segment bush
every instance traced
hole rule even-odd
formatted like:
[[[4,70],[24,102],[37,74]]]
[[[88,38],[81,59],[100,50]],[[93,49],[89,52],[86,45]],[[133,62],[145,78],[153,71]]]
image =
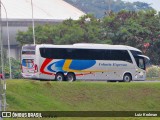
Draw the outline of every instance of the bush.
[[[147,77],[151,78],[156,77],[160,77],[160,67],[156,66],[151,66],[153,67],[149,67],[147,70]]]
[[[20,61],[13,58],[11,58],[11,70],[12,74],[11,72],[12,76],[13,79],[18,79],[22,78],[21,73]],[[6,60],[5,58],[4,70],[5,78],[8,79],[10,75],[10,71],[8,57]],[[0,73],[2,73],[1,70],[1,65],[0,68]]]
[[[20,61],[13,58],[11,58],[11,62],[12,66],[11,69],[12,67],[12,78],[17,79],[18,79],[22,78],[21,73]]]

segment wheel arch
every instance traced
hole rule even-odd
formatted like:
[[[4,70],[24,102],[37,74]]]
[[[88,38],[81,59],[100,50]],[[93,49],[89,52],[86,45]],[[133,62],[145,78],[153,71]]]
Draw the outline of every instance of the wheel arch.
[[[62,74],[63,78],[63,80],[65,80],[65,76],[64,72],[60,71],[56,72],[55,76],[55,80],[58,78],[56,78],[58,74]]]
[[[75,75],[75,76],[77,75],[73,72],[67,72],[67,74],[71,73]]]
[[[122,77],[123,80],[123,77],[127,74],[129,74],[131,76],[131,80],[133,80],[133,76],[132,76],[131,72],[128,71],[124,72],[124,73]]]
[[[65,75],[65,73],[61,71],[57,71],[59,72],[56,72],[56,74],[60,73],[64,75]]]

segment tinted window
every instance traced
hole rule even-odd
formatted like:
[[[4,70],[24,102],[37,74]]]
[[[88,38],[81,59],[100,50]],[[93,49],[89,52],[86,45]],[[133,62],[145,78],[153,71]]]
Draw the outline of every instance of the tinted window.
[[[29,50],[35,50],[35,47],[37,46],[33,45],[29,45],[27,46],[23,46],[22,48],[24,51]]]
[[[36,46],[34,45],[25,45],[27,46],[23,46],[22,49],[22,54],[35,54],[35,50]]]
[[[88,49],[89,50],[85,49],[67,49],[66,55],[65,58],[76,59],[94,59],[94,58],[91,53],[92,52]]]
[[[133,56],[143,55],[142,54],[142,52],[131,50],[130,50]]]
[[[22,54],[35,54],[35,51],[22,51]]]
[[[62,59],[80,59],[85,60],[83,59],[90,60],[120,60],[125,61],[132,62],[130,57],[128,51],[124,50],[111,50],[95,49],[79,49],[63,48],[40,48],[40,52],[41,56],[45,58]]]
[[[47,58],[52,58],[61,59],[65,59],[65,57],[63,57],[67,54],[66,53],[65,49],[61,49],[51,48],[40,48],[40,53],[42,57]]]
[[[111,58],[109,59],[114,60],[120,60],[130,62],[132,62],[131,58],[127,50],[111,50],[111,54],[110,52]]]

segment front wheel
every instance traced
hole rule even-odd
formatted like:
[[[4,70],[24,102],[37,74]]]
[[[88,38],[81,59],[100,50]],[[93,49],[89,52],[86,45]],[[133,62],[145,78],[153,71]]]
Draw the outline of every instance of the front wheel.
[[[125,74],[123,78],[123,81],[126,82],[130,82],[132,79],[130,74]]]
[[[66,77],[66,80],[70,82],[71,82],[76,80],[75,74],[73,73],[68,73]]]
[[[63,81],[64,80],[64,76],[63,73],[57,73],[55,77],[55,80],[58,81]]]

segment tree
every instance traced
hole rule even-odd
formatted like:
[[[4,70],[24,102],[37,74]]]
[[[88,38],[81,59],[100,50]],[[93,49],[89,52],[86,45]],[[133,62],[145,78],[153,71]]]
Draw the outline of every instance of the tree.
[[[50,25],[40,25],[35,27],[35,33],[36,43],[42,44],[42,43],[61,44],[71,44],[79,42],[89,42],[93,43],[98,42],[104,42],[101,40],[105,40],[101,37],[102,31],[100,24],[100,21],[92,15],[84,15],[86,16],[82,16],[79,20],[75,21],[71,19],[66,20],[61,23],[62,24]],[[29,29],[26,31],[19,31],[17,35],[17,41],[20,42],[21,45],[26,44],[32,44],[33,42],[32,34],[32,29],[30,26]]]
[[[120,44],[132,46],[138,48],[143,51],[143,53],[151,58],[152,58],[152,62],[155,64],[160,64],[160,57],[159,55],[160,51],[159,47],[160,43],[160,15],[155,12],[154,10],[142,11],[135,12],[133,11],[128,11],[124,10],[117,13],[111,12],[106,16],[102,19],[98,19],[92,15],[86,15],[80,18],[79,20],[75,21],[71,19],[66,20],[59,24],[53,25],[40,25],[35,27],[36,39],[36,43],[66,44],[71,44],[80,42],[87,43],[91,43]],[[28,44],[33,43],[32,34],[32,29],[30,28],[25,32],[19,32],[17,35],[17,39],[22,45],[24,44]]]
[[[12,73],[12,78],[21,78],[21,75],[20,62],[19,60],[15,60],[14,58],[11,58],[11,63],[12,67],[11,65]],[[4,64],[3,68],[4,66],[4,72],[3,70],[5,77],[5,78],[9,78],[10,70],[9,64],[9,60],[7,56],[7,50],[5,49],[3,49],[3,63],[4,61],[3,65]],[[0,73],[2,73],[2,66],[0,66]],[[1,57],[0,59],[0,64],[1,62]]]
[[[106,34],[107,32],[106,37],[109,37],[110,34],[110,39],[111,39],[113,44],[123,44],[132,46],[138,48],[142,50],[144,54],[148,55],[151,59],[152,57],[152,62],[155,64],[159,64],[160,62],[159,51],[158,46],[160,43],[160,22],[160,18],[156,13],[154,10],[150,10],[146,11],[142,11],[134,12],[126,11],[122,11],[116,14],[116,13],[111,15],[104,18],[103,23],[103,24]]]

